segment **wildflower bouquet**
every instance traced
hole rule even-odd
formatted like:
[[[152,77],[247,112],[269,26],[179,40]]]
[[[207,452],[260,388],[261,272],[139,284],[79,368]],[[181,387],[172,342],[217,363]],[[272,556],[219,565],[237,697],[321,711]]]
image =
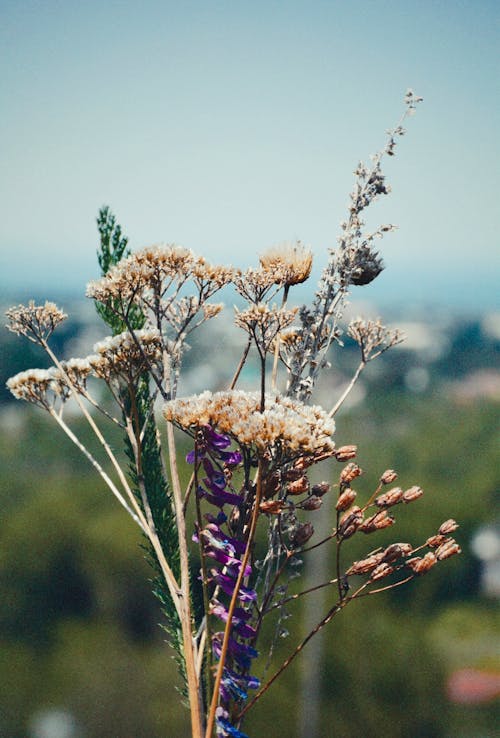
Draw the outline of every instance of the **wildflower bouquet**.
[[[210,264],[187,249],[175,245],[155,246],[131,254],[121,230],[107,208],[101,210],[98,222],[101,239],[99,258],[103,278],[89,284],[86,292],[111,332],[86,358],[61,360],[54,354],[48,339],[66,315],[53,304],[19,306],[8,311],[9,329],[44,347],[54,365],[47,370],[29,369],[8,380],[13,395],[43,408],[86,456],[114,496],[142,531],[154,573],[154,590],[161,603],[170,644],[175,652],[189,708],[192,738],[246,738],[241,726],[245,715],[300,652],[307,642],[351,602],[401,585],[429,571],[434,565],[460,551],[451,535],[458,525],[450,519],[420,546],[400,541],[378,548],[369,543],[365,558],[347,563],[346,544],[353,536],[370,535],[395,524],[394,507],[411,503],[424,494],[419,486],[395,487],[396,471],[383,471],[370,497],[360,502],[352,485],[361,473],[354,445],[336,447],[334,418],[366,364],[402,340],[400,333],[386,329],[379,321],[356,319],[346,330],[360,348],[360,363],[347,389],[328,409],[310,403],[320,372],[328,368],[331,345],[340,345],[340,322],[351,287],[370,283],[384,268],[373,242],[394,228],[385,224],[372,233],[364,232],[363,211],[379,196],[390,192],[381,169],[382,157],[394,155],[397,139],[405,133],[402,123],[421,99],[408,90],[405,113],[370,166],[358,165],[348,214],[336,250],[331,250],[311,306],[290,307],[290,291],[310,276],[313,255],[300,243],[274,248],[261,257],[259,267],[242,271]],[[223,307],[212,298],[231,284],[245,304],[233,318],[246,337],[240,361],[223,389],[188,397],[178,396],[182,365],[190,334],[220,313]],[[329,609],[269,677],[260,665],[259,639],[265,623],[275,615],[278,629],[289,605],[325,586],[333,592]],[[302,592],[289,586],[304,555],[321,546],[331,546],[335,562],[333,577]],[[75,434],[63,411],[68,400],[75,402],[101,445],[104,460],[99,460]],[[312,518],[332,488],[336,489],[335,516],[328,536],[316,541]],[[312,476],[315,466],[330,458],[343,464],[337,483],[315,482]],[[253,353],[259,368],[258,386],[251,393],[238,388],[242,368]],[[128,462],[124,467],[102,429],[106,422],[122,430]],[[181,431],[189,440],[189,483],[182,486],[177,447]],[[102,397],[102,384],[112,399],[112,405]],[[191,563],[197,550],[200,569]]]

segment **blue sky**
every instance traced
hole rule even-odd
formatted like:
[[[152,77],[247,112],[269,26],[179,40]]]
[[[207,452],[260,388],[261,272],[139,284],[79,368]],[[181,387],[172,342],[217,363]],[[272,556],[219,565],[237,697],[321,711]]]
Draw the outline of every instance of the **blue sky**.
[[[368,226],[391,221],[400,227],[380,244],[388,268],[376,285],[377,296],[493,307],[498,273],[498,4],[486,1],[310,2],[287,1],[121,2],[3,1],[0,12],[1,84],[1,153],[0,284],[3,291],[78,289],[97,274],[95,217],[101,204],[110,204],[135,247],[163,241],[180,243],[211,259],[244,266],[270,245],[299,238],[312,246],[319,270],[327,247],[334,246],[346,210],[354,166],[382,145],[385,130],[398,120],[407,86],[425,98],[395,156],[385,168],[394,193],[373,208]]]

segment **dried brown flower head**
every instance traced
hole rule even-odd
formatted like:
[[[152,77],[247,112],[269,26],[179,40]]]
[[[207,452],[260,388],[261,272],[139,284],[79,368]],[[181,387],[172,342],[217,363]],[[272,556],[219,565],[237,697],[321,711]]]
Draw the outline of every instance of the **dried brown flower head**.
[[[274,281],[276,284],[293,285],[304,282],[309,276],[312,268],[312,252],[299,241],[293,244],[289,243],[284,243],[269,249],[259,258],[262,269],[274,275]]]

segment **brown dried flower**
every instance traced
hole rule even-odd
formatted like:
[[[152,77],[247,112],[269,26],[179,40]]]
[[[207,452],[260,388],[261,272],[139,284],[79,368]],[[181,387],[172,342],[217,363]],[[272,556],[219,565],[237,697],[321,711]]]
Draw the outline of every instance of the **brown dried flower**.
[[[291,541],[295,547],[299,547],[303,545],[311,538],[314,533],[314,527],[309,521],[300,525],[294,532],[291,536]]]
[[[353,445],[346,445],[337,449],[335,453],[335,458],[340,462],[344,462],[349,460],[355,457],[357,450],[357,446]]]
[[[435,552],[436,558],[440,561],[455,555],[461,553],[461,549],[457,543],[454,539],[450,539],[441,545]]]
[[[367,534],[392,526],[395,521],[385,510],[379,512],[368,518],[360,525],[359,530],[364,533]]]
[[[346,571],[346,575],[360,575],[365,574],[372,571],[381,563],[383,555],[382,553],[376,553],[378,554],[373,554],[362,560],[353,562],[350,568]]]
[[[379,496],[375,500],[375,504],[379,507],[390,507],[399,503],[403,496],[403,491],[400,487],[396,487]]]
[[[415,575],[421,575],[426,573],[436,564],[438,560],[436,556],[433,552],[429,552],[423,557],[417,557],[410,559],[406,560],[406,565],[412,570]]]
[[[340,475],[340,482],[343,484],[349,484],[356,478],[362,474],[361,468],[356,464],[351,462],[345,466]]]
[[[383,551],[382,556],[382,560],[386,562],[393,562],[400,558],[408,555],[412,552],[413,548],[410,543],[402,542],[394,543],[390,545]]]
[[[345,513],[340,519],[337,531],[342,538],[350,538],[358,529],[363,521],[363,514],[359,506],[354,506]]]
[[[418,486],[415,485],[405,491],[402,497],[402,501],[405,503],[409,503],[414,501],[421,497],[424,494],[422,489]]]
[[[294,481],[288,483],[286,490],[289,495],[299,495],[304,493],[309,490],[309,479],[305,475]]]
[[[259,508],[261,512],[268,514],[277,514],[281,513],[285,506],[284,501],[280,500],[270,500],[261,502]]]
[[[443,522],[438,531],[439,535],[444,535],[444,536],[448,535],[458,529],[459,526],[454,519],[448,519],[447,521]]]
[[[394,568],[389,565],[390,564],[385,563],[381,563],[374,569],[372,573],[370,578],[373,582],[384,578],[390,575],[394,572]]]
[[[347,488],[340,495],[336,504],[336,511],[344,511],[348,509],[352,504],[356,498],[357,494],[353,489]]]
[[[286,243],[271,248],[261,255],[259,260],[262,268],[274,275],[274,281],[276,284],[293,285],[304,282],[309,276],[312,268],[312,252],[299,241],[294,244]]]
[[[395,471],[391,469],[387,469],[382,475],[380,479],[380,483],[385,484],[383,485],[390,484],[396,480],[398,476],[396,472],[397,471]]]
[[[314,495],[322,497],[324,495],[329,492],[330,488],[330,484],[326,482],[323,481],[323,482],[316,484],[312,486],[311,491]]]

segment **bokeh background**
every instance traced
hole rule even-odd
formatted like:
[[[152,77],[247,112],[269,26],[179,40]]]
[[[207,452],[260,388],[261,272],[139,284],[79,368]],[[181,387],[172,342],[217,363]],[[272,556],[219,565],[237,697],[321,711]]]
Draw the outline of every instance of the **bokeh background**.
[[[384,468],[397,468],[402,486],[421,485],[427,494],[397,516],[397,539],[421,542],[447,517],[457,518],[463,553],[408,588],[352,605],[305,651],[247,721],[249,735],[303,738],[484,738],[496,736],[499,686],[498,599],[500,591],[500,548],[498,502],[498,404],[500,400],[497,203],[498,95],[494,95],[498,42],[498,4],[491,2],[143,2],[4,2],[0,10],[2,129],[0,290],[4,307],[30,298],[56,300],[71,314],[53,344],[64,357],[86,354],[105,332],[84,294],[85,282],[97,276],[95,218],[100,205],[110,204],[134,248],[160,241],[181,243],[213,261],[255,265],[258,252],[283,240],[301,239],[314,249],[316,277],[336,241],[357,162],[382,146],[385,130],[397,122],[408,86],[425,98],[385,171],[394,193],[373,207],[368,227],[391,221],[400,227],[380,245],[388,268],[372,285],[355,291],[347,315],[379,316],[406,331],[408,341],[369,367],[338,419],[338,443],[356,443],[364,471],[358,491],[368,493]],[[40,413],[12,401],[4,385],[8,375],[45,362],[33,347],[4,331],[0,337],[0,590],[0,737],[9,738],[187,738],[186,715],[176,691],[177,680],[136,532],[77,452]],[[188,356],[183,391],[223,386],[233,367],[238,340],[224,316],[200,337]],[[295,611],[278,653],[283,655],[329,606],[327,591]],[[326,404],[339,395],[357,361],[349,342],[332,354],[332,372],[320,391]],[[325,556],[304,563],[303,582],[327,578],[332,562]],[[367,542],[352,541],[352,558],[365,554]],[[324,467],[323,477],[333,479],[339,469]],[[329,526],[328,510],[313,524]],[[296,300],[307,299],[312,288],[305,287]]]

